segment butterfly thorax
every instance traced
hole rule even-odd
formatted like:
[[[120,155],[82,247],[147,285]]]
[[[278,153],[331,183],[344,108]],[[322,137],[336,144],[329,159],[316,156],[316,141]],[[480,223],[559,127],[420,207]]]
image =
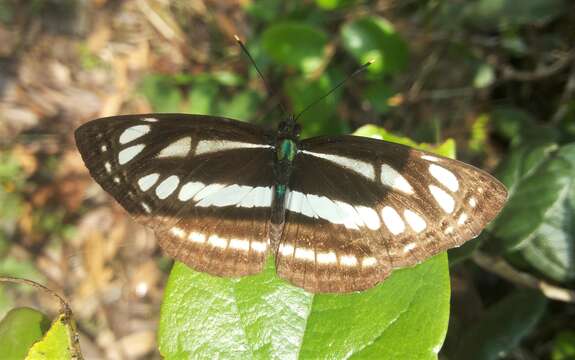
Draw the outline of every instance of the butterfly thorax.
[[[275,182],[273,190],[272,213],[272,228],[270,234],[271,241],[279,240],[282,231],[285,218],[285,212],[287,196],[293,165],[298,149],[298,139],[300,129],[293,116],[290,116],[286,121],[282,121],[279,126],[276,143],[276,152],[274,162],[274,166]]]

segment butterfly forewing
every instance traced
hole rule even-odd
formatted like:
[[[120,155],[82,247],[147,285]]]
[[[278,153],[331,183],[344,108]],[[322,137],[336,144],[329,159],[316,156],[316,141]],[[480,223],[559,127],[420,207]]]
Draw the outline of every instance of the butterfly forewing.
[[[81,126],[76,133],[76,140],[82,156],[94,179],[139,221],[155,230],[161,247],[171,256],[198,270],[218,275],[237,276],[261,272],[269,249],[267,238],[273,179],[272,165],[274,153],[268,135],[258,127],[222,118],[194,115],[169,114],[153,115],[122,116],[99,119]]]
[[[485,172],[460,162],[419,151],[404,146],[372,139],[350,136],[313,138],[302,142],[300,152],[296,158],[287,208],[286,225],[278,250],[276,261],[279,274],[294,284],[316,292],[343,292],[366,289],[383,280],[395,268],[414,265],[433,255],[459,245],[478,235],[482,228],[495,217],[505,202],[507,194],[502,184]]]

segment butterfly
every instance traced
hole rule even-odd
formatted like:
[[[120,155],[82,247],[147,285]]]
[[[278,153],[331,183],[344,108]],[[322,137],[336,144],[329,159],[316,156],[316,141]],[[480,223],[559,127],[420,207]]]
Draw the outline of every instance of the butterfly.
[[[383,281],[394,269],[413,266],[436,254],[457,246],[477,236],[502,208],[507,198],[506,188],[488,173],[462,162],[376,139],[348,135],[323,136],[299,140],[299,124],[292,115],[279,124],[277,131],[268,131],[258,126],[222,117],[184,114],[142,114],[101,118],[82,125],[74,132],[77,146],[92,177],[138,221],[154,230],[161,248],[170,256],[196,270],[218,276],[237,277],[261,272],[269,255],[274,254],[277,274],[282,278],[308,291],[341,293],[368,289]]]

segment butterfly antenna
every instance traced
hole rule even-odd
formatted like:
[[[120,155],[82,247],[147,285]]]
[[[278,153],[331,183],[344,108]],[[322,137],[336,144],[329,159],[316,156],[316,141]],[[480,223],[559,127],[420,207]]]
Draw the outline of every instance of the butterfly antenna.
[[[273,97],[274,93],[271,88],[266,81],[264,77],[258,67],[254,59],[249,52],[242,40],[236,35],[234,35],[234,38],[243,51],[249,59],[259,76],[262,81],[267,92],[269,97]],[[284,106],[280,101],[279,105],[282,112],[284,116],[287,114],[286,108]]]
[[[310,104],[300,112],[295,118],[296,122],[301,115],[314,106],[326,98],[343,85],[348,81],[365,70],[369,66],[375,61],[371,60],[362,65],[332,88],[332,89],[322,96]]]

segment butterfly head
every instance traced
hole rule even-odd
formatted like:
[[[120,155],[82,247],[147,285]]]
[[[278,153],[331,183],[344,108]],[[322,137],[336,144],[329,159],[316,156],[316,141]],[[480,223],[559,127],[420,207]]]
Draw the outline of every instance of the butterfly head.
[[[288,138],[294,140],[298,140],[301,130],[301,126],[295,121],[295,117],[293,115],[289,115],[286,119],[281,121],[278,126],[278,138]]]

